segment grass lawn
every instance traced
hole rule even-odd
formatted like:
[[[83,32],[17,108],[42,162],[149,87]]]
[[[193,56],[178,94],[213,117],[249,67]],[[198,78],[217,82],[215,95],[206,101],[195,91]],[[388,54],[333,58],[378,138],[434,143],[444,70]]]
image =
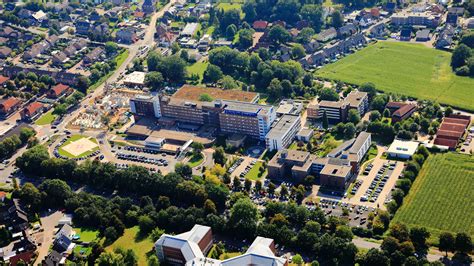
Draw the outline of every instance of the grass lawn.
[[[237,9],[241,10],[242,6],[242,4],[238,3],[222,3],[222,2],[217,5],[218,10],[219,9],[224,9],[222,10],[227,11],[233,9]]]
[[[77,158],[86,156],[93,153],[95,151],[99,149],[99,146],[97,146],[92,149],[80,154],[77,156],[75,156],[71,154],[63,149],[62,148],[74,141],[76,141],[83,138],[88,138],[87,136],[79,135],[72,135],[71,137],[58,148],[58,153],[63,156],[65,156],[71,158]],[[90,138],[91,141],[97,144],[98,144],[96,139],[92,138]]]
[[[325,156],[331,151],[336,148],[343,143],[343,140],[337,140],[331,135],[327,135],[322,143],[318,148],[318,154],[320,157],[324,157]]]
[[[466,232],[474,238],[474,159],[470,156],[452,153],[432,155],[428,158],[413,185],[403,204],[396,214],[393,220],[395,222],[403,222],[410,226],[425,226],[432,234],[430,242],[437,242],[437,238],[441,232],[446,231],[455,232]]]
[[[367,160],[370,160],[376,157],[378,153],[377,147],[373,145],[371,145],[369,150],[367,154]]]
[[[223,260],[235,257],[240,255],[243,253],[237,252],[228,252],[221,254],[219,257],[220,260]]]
[[[215,26],[211,26],[206,29],[206,34],[209,34],[211,37],[212,35],[215,30]]]
[[[199,61],[187,67],[187,71],[189,75],[196,74],[200,76],[199,83],[203,82],[202,81],[203,75],[205,70],[206,70],[209,63],[208,61]]]
[[[52,108],[51,110],[50,110],[41,116],[40,117],[40,118],[35,121],[35,124],[38,125],[46,125],[50,124],[56,119],[57,115],[52,114],[53,110]]]
[[[380,41],[345,57],[335,63],[325,66],[316,72],[316,76],[333,80],[339,80],[353,84],[361,84],[367,82],[373,82],[379,90],[405,95],[416,98],[433,100],[438,102],[467,110],[474,110],[474,97],[465,97],[471,93],[474,86],[474,78],[456,76],[451,69],[450,64],[451,53],[426,47],[420,44],[415,44],[396,42]]]
[[[247,178],[251,180],[258,180],[264,177],[268,174],[266,167],[265,170],[260,177],[258,175],[260,171],[259,169],[262,165],[263,164],[261,161],[257,161],[255,164],[245,176],[245,178]]]
[[[193,168],[198,166],[203,162],[204,158],[205,157],[201,154],[200,156],[192,156],[188,162],[188,165]]]
[[[74,228],[74,230],[76,233],[76,234],[80,236],[80,239],[78,240],[85,242],[91,242],[97,239],[99,234],[99,231],[91,229],[85,228]]]
[[[132,249],[138,257],[138,265],[142,266],[143,265],[147,265],[147,253],[151,252],[154,244],[149,237],[144,238],[139,235],[139,230],[138,226],[125,229],[124,235],[119,238],[110,246],[106,247],[106,251],[111,252],[116,248],[121,247],[125,249]]]

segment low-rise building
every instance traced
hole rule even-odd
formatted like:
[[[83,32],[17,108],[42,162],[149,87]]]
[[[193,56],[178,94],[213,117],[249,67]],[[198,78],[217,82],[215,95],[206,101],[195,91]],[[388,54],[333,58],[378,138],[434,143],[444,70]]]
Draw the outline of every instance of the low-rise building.
[[[141,87],[145,86],[145,81],[146,73],[141,71],[134,71],[126,76],[123,81],[123,84],[127,86],[134,87],[136,86]]]
[[[337,37],[337,30],[334,28],[332,27],[328,29],[321,32],[317,35],[317,41],[324,42],[326,42],[333,39]]]
[[[84,64],[89,65],[94,64],[94,63],[99,61],[100,57],[104,54],[104,49],[103,49],[100,47],[96,47],[90,52],[85,55],[83,59]]]
[[[279,105],[276,111],[277,116],[290,115],[299,115],[302,111],[303,107],[303,103],[292,100],[282,100],[279,104]]]
[[[387,152],[388,156],[391,158],[410,159],[415,153],[416,152],[420,142],[395,139],[390,146]]]
[[[305,142],[309,142],[314,134],[314,133],[313,129],[307,128],[301,128],[299,132],[297,133],[296,138],[297,140]]]
[[[0,100],[0,116],[3,117],[7,117],[14,112],[20,108],[21,104],[21,103],[20,99],[13,97],[11,97],[6,99]]]
[[[402,13],[391,15],[391,24],[398,26],[418,26],[437,27],[439,24],[441,19],[441,15],[437,14],[433,14],[429,12],[410,12],[406,13]]]
[[[266,147],[271,151],[276,150],[280,150],[288,147],[294,139],[297,134],[301,128],[301,120],[299,116],[289,115],[283,115],[275,124],[268,133],[266,137]]]
[[[416,32],[416,41],[421,42],[425,42],[430,40],[430,30],[428,29],[423,29]]]
[[[392,123],[400,122],[401,121],[405,119],[410,117],[417,109],[416,105],[414,104],[405,104],[394,112],[392,114]]]
[[[57,99],[58,98],[69,95],[74,90],[67,85],[59,83],[49,90],[48,93],[47,92],[49,98]]]
[[[194,23],[187,23],[183,30],[181,31],[180,36],[183,37],[193,37],[196,32],[196,31],[198,27],[198,23],[192,22]]]
[[[28,121],[32,121],[37,118],[37,117],[43,113],[44,105],[39,102],[36,102],[36,101],[27,105],[20,113],[22,120]]]

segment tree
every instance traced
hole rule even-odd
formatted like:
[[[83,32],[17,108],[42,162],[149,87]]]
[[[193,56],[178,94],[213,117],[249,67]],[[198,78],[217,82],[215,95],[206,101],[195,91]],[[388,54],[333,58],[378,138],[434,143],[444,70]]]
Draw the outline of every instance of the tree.
[[[356,128],[353,123],[348,123],[344,125],[344,138],[347,139],[353,138],[356,132]]]
[[[369,116],[369,120],[373,122],[374,121],[380,120],[381,116],[381,115],[379,111],[375,110],[376,111],[372,111]]]
[[[311,42],[313,35],[314,37],[315,32],[312,28],[306,27],[299,32],[297,37],[296,40],[297,42],[302,44],[306,44]]]
[[[223,166],[224,165],[225,165],[227,159],[226,158],[224,150],[222,147],[217,147],[214,152],[213,154],[213,158],[214,162]]]
[[[372,107],[372,109],[377,110],[381,112],[383,112],[387,102],[388,102],[388,98],[384,95],[377,95],[373,97],[371,105]]]
[[[138,224],[140,229],[140,233],[144,235],[148,235],[155,227],[155,222],[147,215],[143,215],[138,218]]]
[[[109,56],[114,54],[117,53],[117,52],[119,48],[117,44],[111,41],[107,42],[106,41],[105,48],[106,54],[109,55]]]
[[[56,179],[48,179],[43,182],[39,187],[39,191],[40,189],[44,194],[44,203],[48,206],[52,206],[59,207],[64,206],[65,200],[70,198],[73,194],[72,190],[67,184],[67,183],[62,180]]]
[[[446,257],[448,256],[448,252],[454,252],[456,247],[455,244],[455,238],[453,234],[449,232],[444,232],[440,234],[439,239],[439,250],[442,251],[446,252]]]
[[[41,192],[31,183],[25,183],[21,189],[20,192],[20,198],[23,204],[28,207],[33,211],[38,211],[41,206]]]
[[[241,182],[237,176],[235,176],[233,180],[233,185],[234,191],[238,191],[240,190],[242,186]]]
[[[270,194],[274,194],[276,187],[277,186],[273,183],[271,181],[268,185],[268,193]]]
[[[295,0],[278,0],[274,6],[273,9],[273,13],[275,17],[275,19],[280,20],[286,21],[287,23],[291,23],[299,20],[299,15],[300,5],[299,1]]]
[[[324,110],[322,120],[322,125],[324,129],[327,129],[329,125],[328,119],[327,115],[326,110]]]
[[[344,22],[344,18],[342,14],[337,10],[331,14],[331,22],[332,26],[336,28],[336,29],[340,28],[343,24]]]
[[[399,241],[395,238],[391,236],[387,236],[383,241],[381,245],[381,248],[382,250],[387,252],[387,254],[391,254],[399,249]]]
[[[321,90],[319,98],[320,100],[333,101],[337,101],[339,100],[339,96],[335,90],[330,88],[325,88]]]
[[[406,225],[401,223],[392,223],[390,227],[389,235],[399,240],[399,242],[403,242],[409,240],[409,231]]]
[[[239,33],[238,36],[237,45],[240,49],[245,50],[249,48],[253,45],[253,35],[254,31],[250,29],[243,29],[238,32]]]
[[[251,202],[249,198],[242,198],[237,201],[232,207],[230,211],[229,226],[233,229],[236,236],[245,237],[252,237],[257,229],[258,215],[259,213],[255,205]]]
[[[449,106],[447,107],[446,108],[444,112],[445,117],[448,117],[453,114],[453,109]]]
[[[390,264],[389,258],[385,256],[383,252],[378,250],[379,249],[371,248],[365,255],[362,259],[359,264],[362,266],[373,266],[377,265],[378,266],[382,266],[384,265],[389,266]]]
[[[455,244],[455,248],[458,252],[466,254],[470,253],[473,249],[473,243],[471,237],[466,233],[462,232],[456,234]]]
[[[160,264],[158,259],[156,255],[154,254],[152,254],[152,255],[148,257],[148,266],[159,266]]]
[[[184,178],[190,178],[192,175],[192,169],[188,164],[178,163],[175,166],[175,172]]]
[[[111,252],[103,252],[97,259],[95,262],[98,266],[109,266],[114,265],[112,266],[124,265],[124,259],[122,255],[122,254],[113,253]]]
[[[292,262],[298,265],[302,265],[304,262],[302,256],[299,254],[297,254],[292,257]]]
[[[358,124],[360,120],[360,116],[358,110],[352,109],[350,109],[348,115],[348,121],[353,123],[354,125]]]
[[[299,59],[305,56],[306,55],[304,47],[300,44],[294,44],[292,48],[292,54],[293,58],[298,59]]]
[[[215,204],[212,200],[208,199],[207,199],[204,204],[204,210],[207,212],[205,213],[211,214],[209,213],[213,214],[217,213],[216,205]]]
[[[290,35],[282,26],[277,24],[277,25],[272,26],[268,34],[269,39],[275,44],[278,45],[283,44],[290,40],[291,36]]]
[[[221,69],[217,66],[212,64],[209,64],[204,72],[203,77],[203,81],[207,83],[215,83],[223,77],[223,73]]]
[[[162,88],[164,84],[164,80],[162,75],[161,73],[156,71],[152,71],[152,72],[147,73],[145,77],[145,85],[152,88],[152,90],[156,91]]]
[[[339,237],[348,241],[352,240],[353,236],[353,234],[350,228],[350,227],[344,225],[341,225],[337,226],[335,234],[336,237]]]
[[[319,32],[323,23],[323,17],[324,19],[323,13],[323,9],[322,11],[321,5],[313,4],[304,4],[300,11],[302,18],[311,22],[311,25],[314,30],[314,31]]]
[[[466,64],[468,59],[471,55],[472,53],[470,48],[464,44],[459,44],[454,50],[452,54],[451,63],[452,69],[456,69]]]
[[[237,27],[233,24],[232,24],[228,26],[227,25],[226,32],[225,30],[227,39],[232,40],[233,40],[235,35],[237,31]]]
[[[235,89],[239,87],[239,86],[235,80],[231,76],[227,75],[226,75],[222,78],[221,82],[222,84],[222,88],[227,90],[228,89]]]
[[[246,191],[250,191],[250,190],[252,186],[252,181],[250,179],[246,178],[244,182],[244,188]]]
[[[390,110],[388,109],[384,109],[383,113],[383,117],[387,117],[386,118],[390,117],[391,113],[390,115]]]
[[[395,189],[392,193],[392,197],[394,201],[395,199],[395,203],[396,202],[398,206],[402,206],[401,205],[403,201],[403,197],[405,196],[404,192],[400,189],[396,188],[398,189]]]
[[[429,231],[424,227],[414,227],[410,229],[410,238],[414,246],[417,253],[418,254],[427,254],[428,246],[426,242],[430,235]]]
[[[84,76],[80,76],[77,81],[76,85],[79,91],[83,93],[86,93],[88,88],[89,88],[90,84],[90,79]]]
[[[36,135],[36,133],[34,129],[30,129],[30,128],[25,127],[21,129],[20,134],[20,139],[22,143],[22,144],[26,144],[28,140],[32,137]]]
[[[363,92],[367,92],[368,94],[369,99],[373,99],[373,98],[376,94],[377,93],[375,85],[373,83],[367,82],[369,83],[364,83],[360,86],[359,90]]]

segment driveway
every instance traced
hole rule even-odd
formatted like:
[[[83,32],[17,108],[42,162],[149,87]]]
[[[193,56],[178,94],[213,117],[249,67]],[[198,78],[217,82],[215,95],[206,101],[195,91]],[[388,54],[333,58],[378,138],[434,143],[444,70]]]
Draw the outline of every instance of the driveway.
[[[40,265],[42,261],[48,254],[49,248],[53,242],[53,236],[55,235],[59,221],[63,217],[63,213],[59,211],[55,211],[47,214],[41,218],[43,232],[39,232],[34,234],[33,235],[37,242],[42,244],[38,248],[38,257],[34,265]]]

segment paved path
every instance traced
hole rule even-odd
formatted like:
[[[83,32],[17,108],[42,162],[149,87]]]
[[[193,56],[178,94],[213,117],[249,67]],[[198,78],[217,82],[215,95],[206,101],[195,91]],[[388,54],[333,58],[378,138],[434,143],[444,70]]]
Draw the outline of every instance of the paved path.
[[[62,212],[56,211],[57,212],[49,213],[45,217],[41,217],[42,228],[45,231],[38,233],[33,236],[36,237],[39,242],[40,240],[42,244],[38,248],[38,257],[35,262],[35,265],[41,265],[41,261],[48,255],[49,248],[53,242],[53,237],[55,233],[60,219],[62,218],[63,214]]]

